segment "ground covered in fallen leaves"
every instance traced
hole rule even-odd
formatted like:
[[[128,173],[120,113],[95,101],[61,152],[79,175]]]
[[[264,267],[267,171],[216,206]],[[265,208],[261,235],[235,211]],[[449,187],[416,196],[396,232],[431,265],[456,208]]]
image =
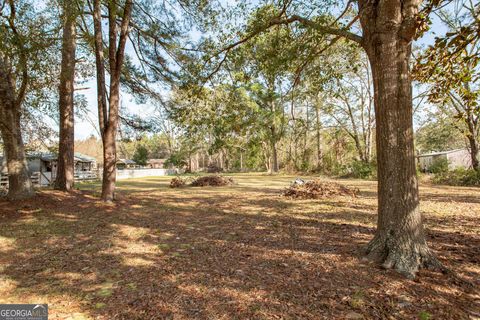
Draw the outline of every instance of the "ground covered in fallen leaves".
[[[169,189],[170,177],[123,181],[119,183],[118,202],[105,205],[98,200],[99,185],[93,184],[81,185],[81,191],[69,195],[50,190],[42,190],[35,200],[12,203],[0,200],[0,303],[49,303],[50,319],[474,319],[480,318],[480,298],[478,290],[480,283],[480,188],[470,188],[421,186],[422,211],[425,215],[429,244],[437,256],[453,273],[448,275],[422,270],[415,280],[408,280],[390,270],[385,270],[362,260],[361,249],[373,235],[376,218],[376,182],[339,179],[340,184],[361,190],[357,197],[339,196],[323,199],[301,200],[282,197],[282,191],[295,178],[285,176],[237,175],[233,186]]]

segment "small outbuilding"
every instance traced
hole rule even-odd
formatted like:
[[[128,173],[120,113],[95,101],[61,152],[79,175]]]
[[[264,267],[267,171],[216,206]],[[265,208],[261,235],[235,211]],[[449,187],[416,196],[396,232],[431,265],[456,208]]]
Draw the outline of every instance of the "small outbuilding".
[[[441,160],[445,158],[448,162],[448,167],[450,171],[457,168],[472,168],[472,163],[470,153],[468,149],[464,148],[465,149],[458,149],[446,151],[436,152],[419,155],[417,157],[418,164],[422,172],[429,172],[432,165]]]
[[[30,175],[39,174],[40,178],[40,185],[48,185],[55,181],[57,175],[58,155],[54,153],[34,152],[28,152],[26,155],[29,173]],[[91,178],[96,177],[97,162],[95,158],[79,153],[74,153],[75,179],[83,179],[86,177]],[[0,157],[0,162],[2,165],[0,169],[0,173],[7,174],[6,167],[6,160],[4,157]]]
[[[116,163],[116,165],[117,169],[121,170],[128,169],[132,169],[136,167],[137,165],[135,161],[130,159],[118,159]]]

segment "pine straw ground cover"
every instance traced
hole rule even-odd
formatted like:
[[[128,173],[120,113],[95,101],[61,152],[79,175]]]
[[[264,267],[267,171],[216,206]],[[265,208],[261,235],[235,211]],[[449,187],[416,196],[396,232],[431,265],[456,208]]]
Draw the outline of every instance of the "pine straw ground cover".
[[[243,176],[235,176],[236,185],[218,188],[169,189],[169,177],[124,181],[119,184],[118,201],[111,206],[98,201],[99,185],[83,185],[83,191],[68,195],[50,190],[41,191],[36,200],[11,203],[0,201],[0,303],[49,303],[50,319],[343,319],[350,318],[381,319],[474,319],[479,317],[480,235],[478,224],[480,213],[480,189],[421,186],[422,210],[425,214],[431,249],[457,276],[446,275],[422,270],[415,281],[407,280],[390,270],[384,270],[363,261],[359,250],[373,235],[376,218],[376,195],[374,182],[343,180],[341,184],[361,190],[357,198],[339,196],[320,200],[291,200],[279,195],[294,177]]]

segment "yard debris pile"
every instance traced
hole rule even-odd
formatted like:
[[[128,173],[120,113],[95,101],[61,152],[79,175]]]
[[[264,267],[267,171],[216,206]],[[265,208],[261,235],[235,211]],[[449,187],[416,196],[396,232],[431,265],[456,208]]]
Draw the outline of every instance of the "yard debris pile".
[[[304,181],[300,179],[296,179],[291,186],[285,189],[282,196],[298,199],[315,199],[328,198],[334,196],[342,196],[346,195],[354,197],[358,196],[359,190],[357,189],[352,189],[337,183],[328,181],[323,181],[319,179],[312,180],[308,181]]]
[[[234,184],[234,180],[230,177],[226,177],[219,175],[211,175],[209,176],[203,176],[198,178],[191,183],[191,186],[201,187],[208,186],[225,186]]]
[[[184,179],[180,177],[174,177],[170,182],[170,188],[177,188],[184,187],[186,184],[186,179]]]

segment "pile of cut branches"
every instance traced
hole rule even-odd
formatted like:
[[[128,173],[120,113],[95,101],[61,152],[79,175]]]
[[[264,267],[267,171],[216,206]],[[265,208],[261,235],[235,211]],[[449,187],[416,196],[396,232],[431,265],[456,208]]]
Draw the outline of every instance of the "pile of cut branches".
[[[203,176],[198,178],[191,183],[191,186],[201,187],[208,186],[225,186],[234,184],[234,180],[231,178],[218,175],[212,175],[208,176]]]
[[[299,183],[295,181],[292,185],[283,191],[283,196],[292,198],[297,199],[315,199],[328,198],[334,196],[343,196],[347,195],[349,196],[356,197],[359,192],[359,189],[352,189],[337,183],[328,181],[324,181],[317,179]]]
[[[178,188],[183,187],[185,186],[187,182],[186,179],[180,178],[182,177],[174,177],[170,182],[170,188]]]

